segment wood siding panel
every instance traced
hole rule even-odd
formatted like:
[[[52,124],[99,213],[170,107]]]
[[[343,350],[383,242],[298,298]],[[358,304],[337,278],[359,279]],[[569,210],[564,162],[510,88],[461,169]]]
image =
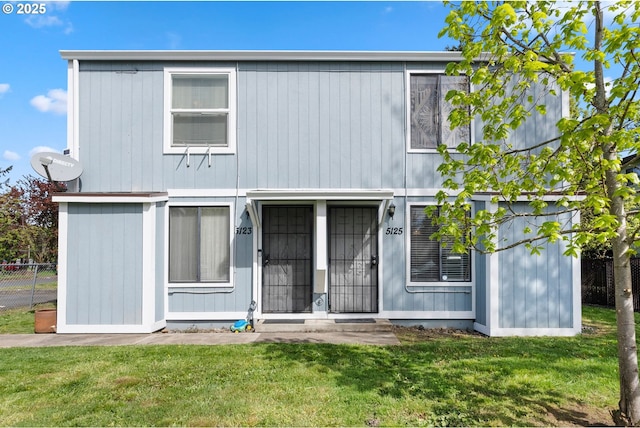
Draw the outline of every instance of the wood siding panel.
[[[381,174],[387,174],[395,185],[403,185],[403,123],[401,117],[393,112],[401,112],[403,103],[403,77],[401,69],[391,70],[390,65],[305,63],[241,65],[239,108],[240,126],[242,138],[239,142],[244,149],[240,154],[242,186],[248,188],[380,188],[386,180]],[[383,158],[393,161],[383,171]]]
[[[141,323],[142,308],[142,207],[137,204],[69,204],[68,271],[68,282],[67,287],[69,299],[67,318],[68,324],[111,324],[116,325]],[[100,232],[109,234],[110,239],[105,239]]]
[[[499,258],[500,269],[499,274],[500,281],[499,292],[500,303],[499,312],[499,323],[501,328],[570,328],[573,322],[572,275],[572,258],[563,255],[564,247],[563,243],[545,244],[540,256],[532,255],[523,245],[500,253]],[[525,225],[525,220],[521,219],[508,229],[501,230],[499,237],[509,243],[523,238],[522,231]],[[525,212],[528,208],[523,203],[515,207],[517,212]]]

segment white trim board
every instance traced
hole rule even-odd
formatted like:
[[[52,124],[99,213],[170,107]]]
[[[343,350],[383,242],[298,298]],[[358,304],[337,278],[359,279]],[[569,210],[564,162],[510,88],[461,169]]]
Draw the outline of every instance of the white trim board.
[[[149,325],[135,324],[111,325],[113,324],[77,324],[65,325],[62,330],[58,324],[57,333],[66,334],[91,333],[111,333],[120,334],[143,333],[152,333],[166,327],[166,322],[162,320]]]

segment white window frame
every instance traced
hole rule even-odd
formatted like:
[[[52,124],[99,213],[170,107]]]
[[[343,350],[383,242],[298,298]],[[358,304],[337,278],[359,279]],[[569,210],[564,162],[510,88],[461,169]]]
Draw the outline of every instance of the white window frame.
[[[228,67],[204,68],[185,67],[177,68],[164,68],[164,122],[163,153],[168,154],[235,154],[236,150],[237,104],[236,73],[236,69]],[[173,137],[172,103],[173,85],[173,75],[189,76],[208,75],[226,75],[228,79],[228,108],[224,109],[210,109],[209,112],[221,112],[227,114],[227,146],[223,147],[219,146],[203,147],[205,146],[173,146]]]
[[[420,207],[435,206],[440,205],[433,201],[426,202],[422,201],[423,202],[407,202],[406,217],[405,223],[407,227],[405,237],[406,259],[406,282],[408,287],[472,287],[475,283],[475,268],[474,263],[475,253],[471,250],[469,257],[469,263],[471,271],[470,281],[447,281],[419,282],[411,280],[411,208],[416,206]]]
[[[415,70],[405,70],[405,107],[406,111],[405,116],[405,126],[406,130],[405,134],[406,140],[406,148],[408,153],[437,153],[437,148],[411,148],[411,75],[446,75],[446,71],[443,69],[435,69],[425,70],[417,69]],[[475,141],[474,134],[474,120],[472,119],[469,125],[470,145]],[[447,151],[456,153],[458,151],[453,147],[448,147]],[[469,92],[473,91],[473,85],[469,80]]]
[[[186,202],[175,200],[167,203],[165,217],[165,235],[166,239],[165,252],[165,286],[168,288],[230,288],[234,286],[234,265],[235,261],[234,256],[234,245],[233,241],[235,232],[234,225],[234,215],[233,203],[229,202],[194,202],[192,201]],[[169,231],[169,226],[170,218],[169,213],[171,207],[227,207],[229,210],[229,239],[228,243],[229,247],[229,281],[217,282],[210,281],[208,282],[170,282],[169,277],[169,267],[170,263],[169,256],[170,252]]]

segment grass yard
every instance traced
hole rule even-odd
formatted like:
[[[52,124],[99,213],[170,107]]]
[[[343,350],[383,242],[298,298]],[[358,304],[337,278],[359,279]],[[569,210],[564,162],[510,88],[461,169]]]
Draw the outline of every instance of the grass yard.
[[[147,426],[151,425],[214,426],[552,426],[612,424],[608,411],[616,407],[618,383],[613,309],[584,307],[585,334],[572,338],[488,338],[473,334],[410,329],[396,329],[403,345],[386,347],[343,345],[293,344],[263,344],[216,346],[145,346],[0,349],[0,426]]]

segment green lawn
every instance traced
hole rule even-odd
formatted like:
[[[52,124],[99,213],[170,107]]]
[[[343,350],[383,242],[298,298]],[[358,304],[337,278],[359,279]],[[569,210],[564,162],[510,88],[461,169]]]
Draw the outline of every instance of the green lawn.
[[[293,344],[261,344],[218,346],[145,346],[0,349],[0,425],[7,426],[124,426],[172,425],[193,426],[398,426],[530,426],[610,424],[609,410],[616,406],[618,382],[613,310],[584,307],[585,334],[572,338],[491,338],[463,333],[445,334],[401,328],[397,333],[403,345],[386,347],[343,345]]]

